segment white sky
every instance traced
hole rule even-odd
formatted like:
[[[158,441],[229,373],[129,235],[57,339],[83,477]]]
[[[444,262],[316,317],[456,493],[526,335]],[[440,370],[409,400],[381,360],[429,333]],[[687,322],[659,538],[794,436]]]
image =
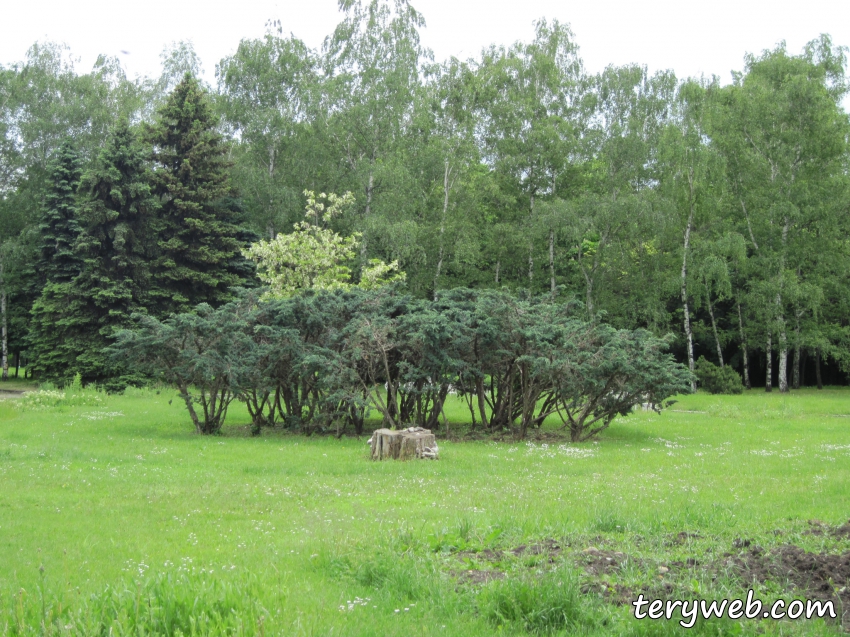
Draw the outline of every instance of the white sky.
[[[508,44],[533,37],[532,21],[540,17],[554,18],[571,24],[587,69],[594,73],[609,64],[646,63],[651,71],[672,68],[679,77],[717,74],[725,84],[732,70],[741,70],[745,52],[759,52],[784,39],[792,53],[799,53],[806,42],[828,32],[836,44],[850,45],[850,3],[846,0],[712,0],[442,0],[413,0],[413,4],[424,16],[428,26],[422,33],[423,43],[434,51],[437,61],[453,55],[463,58],[473,57],[489,43]],[[159,53],[173,41],[190,40],[203,61],[206,79],[213,84],[215,63],[235,50],[240,39],[261,37],[268,19],[281,19],[284,33],[291,32],[315,48],[340,20],[336,0],[243,0],[239,3],[214,0],[0,0],[0,65],[22,60],[29,46],[36,41],[51,40],[68,44],[81,72],[89,69],[99,53],[118,56],[130,75],[159,75]]]

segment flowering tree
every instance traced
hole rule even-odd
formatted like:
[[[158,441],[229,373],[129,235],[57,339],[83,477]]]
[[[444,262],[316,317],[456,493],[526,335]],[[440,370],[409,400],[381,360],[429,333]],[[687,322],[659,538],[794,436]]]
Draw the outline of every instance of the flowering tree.
[[[315,195],[313,191],[304,191],[307,198],[305,220],[294,225],[294,233],[278,235],[274,240],[257,242],[242,252],[246,257],[257,262],[257,276],[270,288],[265,298],[284,298],[292,296],[300,290],[309,289],[327,290],[352,287],[352,273],[349,265],[355,257],[360,237],[360,232],[345,238],[327,227],[328,223],[355,200],[350,191],[341,196],[332,193]],[[397,260],[389,264],[373,258],[362,271],[359,286],[370,289],[395,281],[404,280],[405,274],[399,271]]]

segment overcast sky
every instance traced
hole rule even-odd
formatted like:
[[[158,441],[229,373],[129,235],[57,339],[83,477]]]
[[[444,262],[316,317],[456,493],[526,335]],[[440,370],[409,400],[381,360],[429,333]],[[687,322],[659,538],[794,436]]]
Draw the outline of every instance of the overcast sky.
[[[422,33],[423,43],[434,51],[437,61],[453,56],[473,57],[489,43],[507,44],[532,38],[532,22],[539,17],[554,18],[571,25],[587,69],[594,73],[607,65],[636,62],[648,65],[650,70],[673,69],[679,77],[717,74],[725,84],[733,71],[742,69],[745,52],[759,52],[785,39],[791,53],[799,53],[806,42],[828,32],[836,44],[850,45],[850,0],[811,0],[807,2],[783,0],[563,0],[413,0],[413,5],[424,15],[428,26]],[[247,0],[224,2],[217,0],[0,0],[0,65],[21,61],[32,42],[48,40],[67,43],[82,72],[89,69],[99,53],[118,56],[130,75],[159,75],[159,53],[173,41],[190,40],[203,61],[206,80],[213,82],[216,62],[235,51],[240,39],[261,37],[268,19],[281,19],[284,33],[291,32],[313,47],[318,47],[340,19],[336,0]]]

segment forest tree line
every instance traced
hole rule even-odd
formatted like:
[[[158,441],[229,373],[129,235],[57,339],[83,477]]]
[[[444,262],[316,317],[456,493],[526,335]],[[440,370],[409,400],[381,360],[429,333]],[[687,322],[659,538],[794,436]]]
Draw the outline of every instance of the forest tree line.
[[[586,318],[676,337],[675,351],[691,368],[699,355],[739,370],[747,385],[799,386],[806,369],[820,378],[822,360],[837,380],[850,364],[848,333],[848,157],[848,117],[841,104],[848,92],[845,51],[823,35],[795,55],[783,46],[750,56],[728,86],[716,78],[682,79],[635,64],[587,73],[568,25],[540,19],[532,41],[488,48],[474,59],[436,62],[418,39],[425,20],[407,1],[348,3],[342,21],[317,51],[271,22],[264,38],[241,41],[235,54],[216,65],[216,86],[199,85],[199,60],[185,43],[164,55],[162,77],[128,79],[115,59],[101,58],[90,73],[77,73],[61,46],[36,44],[22,63],[0,67],[0,295],[9,354],[25,352],[36,371],[55,349],[38,334],[55,337],[56,316],[82,335],[84,321],[96,320],[104,340],[140,307],[159,319],[202,302],[225,304],[232,285],[250,283],[254,275],[239,251],[253,241],[290,233],[303,216],[307,192],[353,193],[354,203],[330,223],[341,236],[360,236],[351,270],[356,274],[373,259],[398,263],[411,296],[430,300],[451,288],[505,288],[529,298],[547,295],[558,303],[580,301]],[[188,85],[208,111],[205,128],[216,159],[208,169],[221,188],[205,201],[221,249],[205,289],[199,264],[180,264],[180,218],[168,180],[177,148],[167,136],[179,92]],[[155,221],[139,231],[139,246],[118,245],[134,258],[105,258],[100,252],[119,235],[109,229],[110,153],[135,163],[139,179],[126,187]],[[50,218],[65,205],[74,205],[80,220],[76,242],[57,280],[43,248],[50,240]],[[73,155],[74,197],[61,202],[61,157]],[[91,306],[69,313],[69,285],[76,302]],[[105,262],[130,270],[104,272]],[[125,282],[110,292],[103,280]]]

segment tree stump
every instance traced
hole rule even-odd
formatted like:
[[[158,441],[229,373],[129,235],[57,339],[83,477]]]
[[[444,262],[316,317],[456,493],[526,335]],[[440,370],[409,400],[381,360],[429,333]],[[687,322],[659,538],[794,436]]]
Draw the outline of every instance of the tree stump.
[[[405,460],[414,458],[425,459],[438,459],[438,449],[435,435],[429,430],[419,427],[411,427],[401,430],[379,429],[375,431],[369,441],[371,448],[371,458],[375,460],[394,459]]]

